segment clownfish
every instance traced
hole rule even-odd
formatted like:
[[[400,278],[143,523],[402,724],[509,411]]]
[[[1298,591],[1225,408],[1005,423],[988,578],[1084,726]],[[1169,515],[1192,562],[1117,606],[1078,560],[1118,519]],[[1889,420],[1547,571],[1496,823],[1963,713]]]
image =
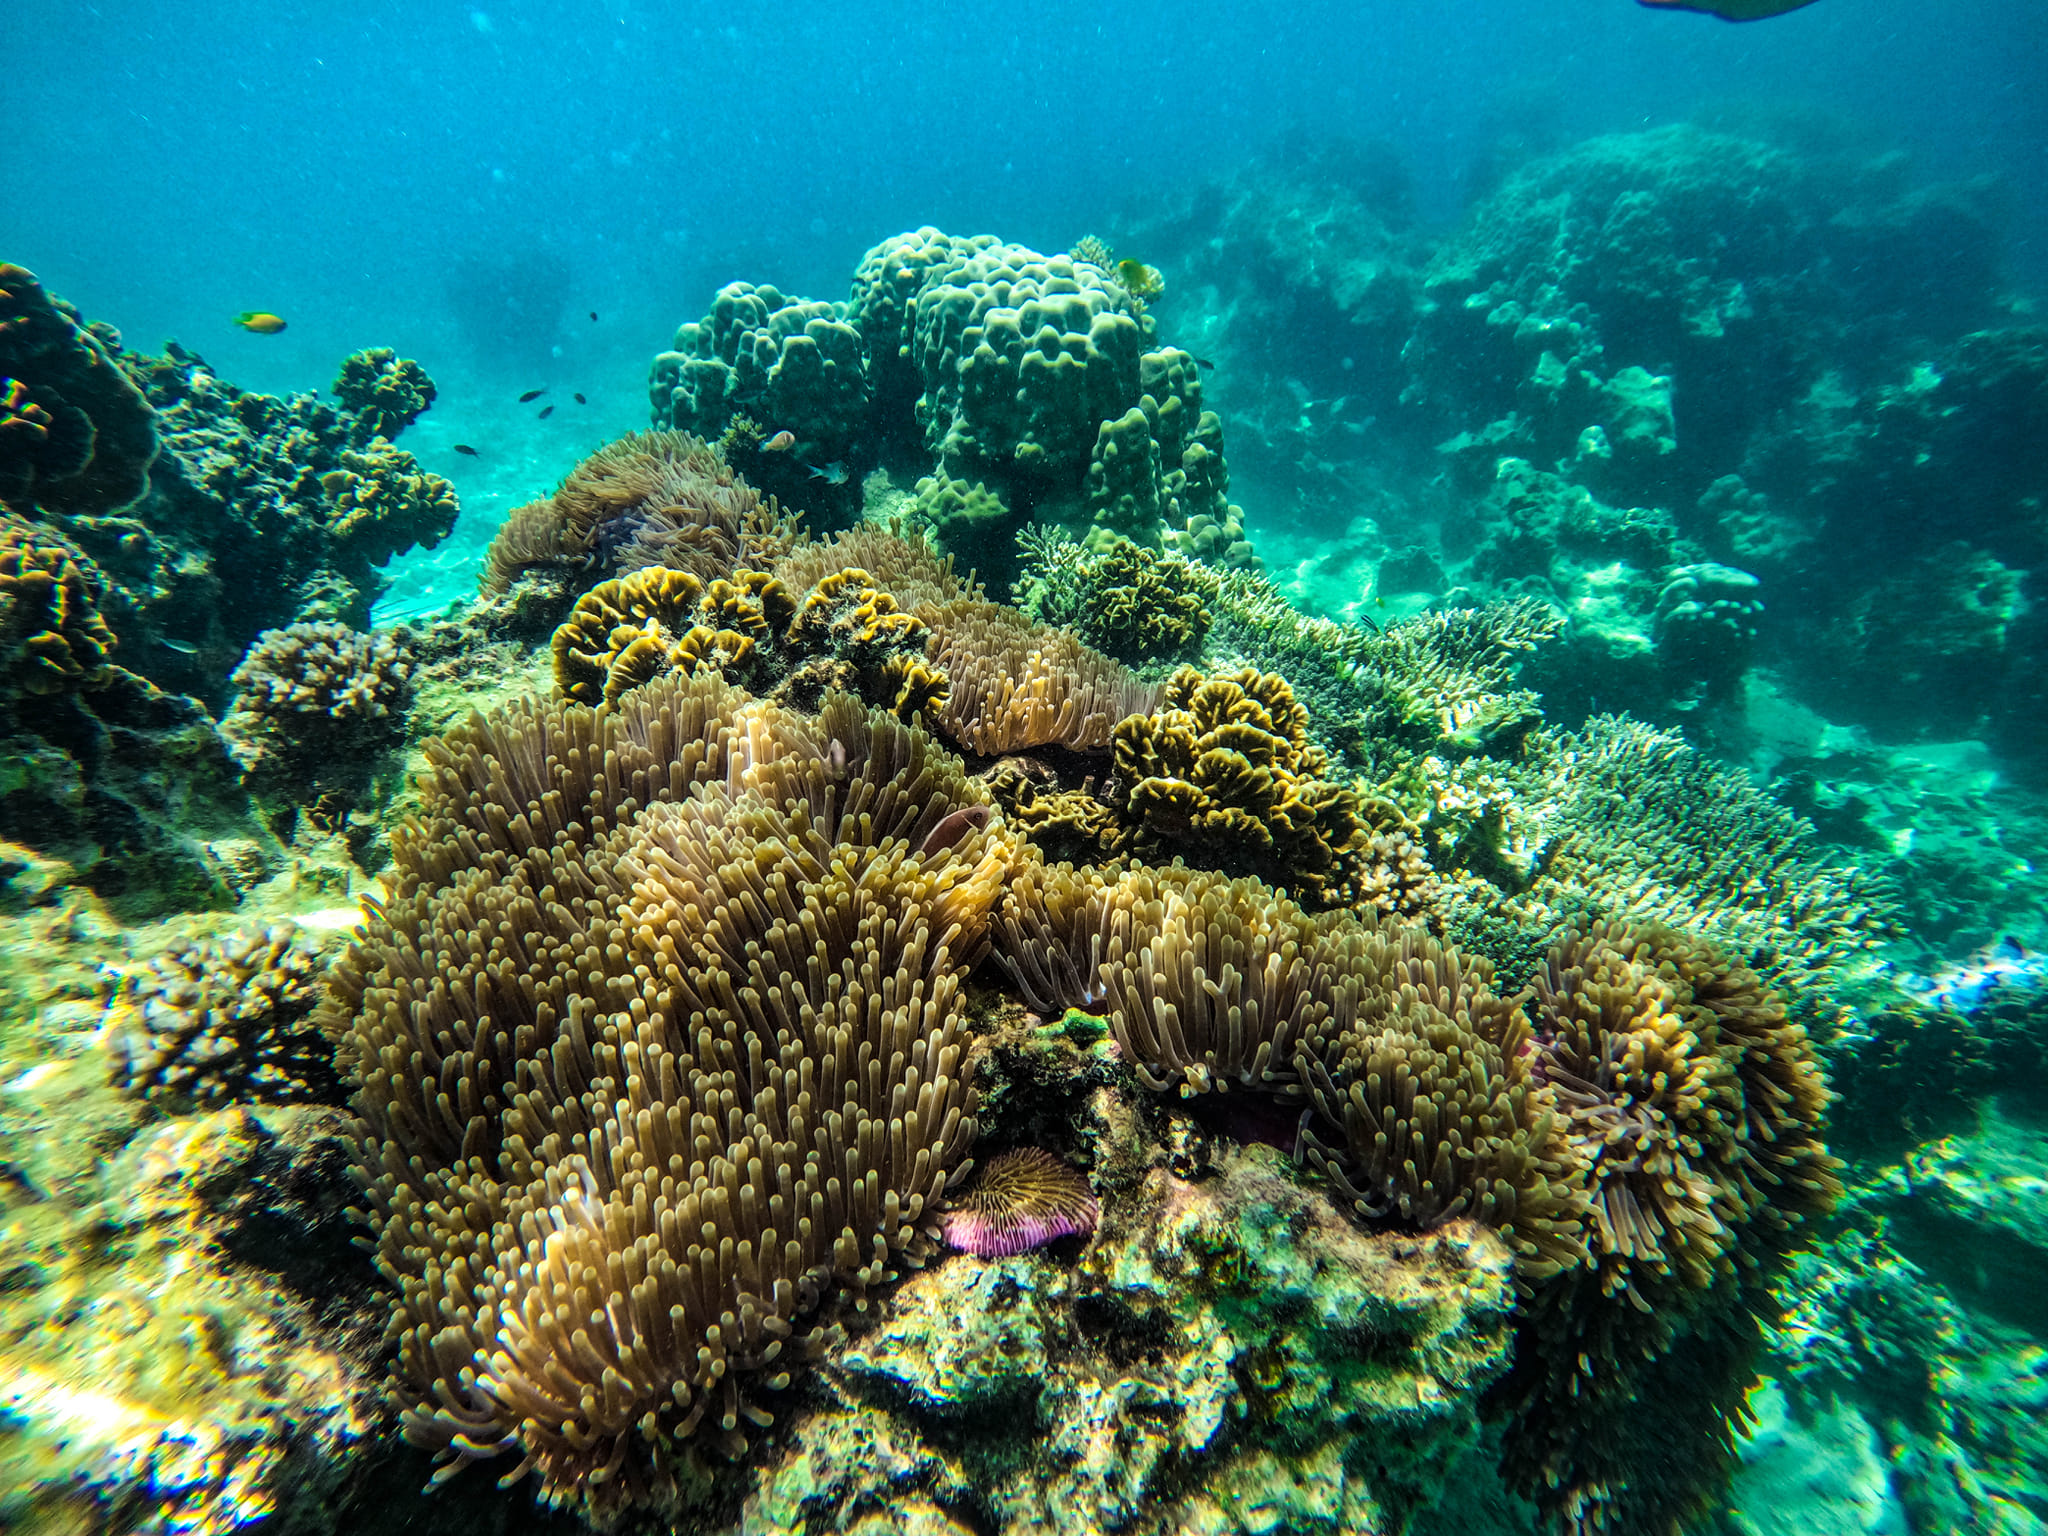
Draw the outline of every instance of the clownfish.
[[[280,333],[287,328],[287,322],[281,317],[273,313],[257,311],[239,313],[233,323],[250,332],[267,335]]]

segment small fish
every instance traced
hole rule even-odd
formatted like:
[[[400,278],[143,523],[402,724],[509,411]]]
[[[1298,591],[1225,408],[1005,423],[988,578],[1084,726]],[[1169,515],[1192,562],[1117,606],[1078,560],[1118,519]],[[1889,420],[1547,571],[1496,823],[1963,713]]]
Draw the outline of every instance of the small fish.
[[[1194,356],[1194,360],[1200,369],[1213,371],[1217,365],[1209,359],[1198,356]]]
[[[1116,271],[1119,282],[1134,296],[1142,299],[1155,297],[1163,291],[1164,284],[1162,274],[1155,268],[1133,258],[1125,258],[1117,263]]]
[[[538,414],[537,419],[544,420],[551,416],[556,406],[551,404],[542,409]]]
[[[1728,21],[1749,21],[1784,14],[1810,4],[1813,0],[1638,0],[1642,5],[1664,10],[1682,10],[1706,13]]]
[[[764,442],[761,446],[763,452],[784,452],[792,449],[797,441],[792,431],[782,429]]]
[[[458,443],[453,446],[453,451],[464,456],[475,457],[480,456],[478,449],[466,444]]]
[[[580,405],[588,404],[586,398],[581,392],[575,392],[572,396],[575,402]]]
[[[842,461],[833,461],[823,466],[805,465],[810,473],[832,487],[846,483],[849,477],[848,467]]]
[[[239,313],[233,323],[252,333],[269,335],[279,333],[287,329],[287,321],[274,313],[255,311]]]
[[[594,323],[598,321],[598,313],[594,311],[589,311],[589,320]]]
[[[159,636],[160,641],[165,647],[184,655],[192,656],[198,654],[199,647],[195,644],[165,636]]]
[[[531,402],[546,393],[545,387],[528,391],[519,396],[519,403],[523,404]]]

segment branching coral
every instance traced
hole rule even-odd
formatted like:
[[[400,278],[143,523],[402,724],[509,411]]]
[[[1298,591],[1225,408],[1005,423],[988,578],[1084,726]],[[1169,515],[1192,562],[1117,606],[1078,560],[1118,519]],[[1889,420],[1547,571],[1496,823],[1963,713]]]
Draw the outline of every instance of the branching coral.
[[[105,683],[116,639],[99,612],[105,581],[87,557],[51,529],[12,514],[0,513],[0,709],[19,694],[44,695]]]
[[[1015,610],[999,604],[963,599],[918,609],[930,627],[929,657],[950,678],[951,690],[939,727],[963,749],[988,757],[1051,744],[1084,751],[1107,748],[1118,722],[1152,709],[1158,692],[1069,634],[1036,625]]]
[[[1116,767],[1139,850],[1171,850],[1234,873],[1257,874],[1311,907],[1346,905],[1358,901],[1368,834],[1358,793],[1323,778],[1328,769],[1327,755],[1308,738],[1306,713],[1280,676],[1249,671],[1210,679],[1185,666],[1166,685],[1158,712],[1128,719],[1116,729]]]
[[[973,1098],[961,1070],[960,978],[981,952],[1012,846],[953,762],[918,731],[835,698],[815,726],[701,676],[656,680],[609,709],[521,703],[432,746],[421,818],[394,839],[395,890],[337,976],[363,1119],[360,1159],[384,1270],[399,1287],[397,1390],[411,1438],[462,1461],[513,1451],[550,1502],[581,1504],[600,1519],[630,1502],[671,1504],[693,1440],[736,1454],[771,1393],[833,1338],[832,1302],[880,1284],[924,1248],[923,1229],[973,1138]]]
[[[312,1017],[323,996],[327,957],[309,935],[289,923],[246,926],[222,940],[182,943],[122,979],[108,1006],[106,1029],[118,1083],[125,1091],[180,1107],[212,1107],[229,1103],[339,1102],[343,1092],[334,1064],[334,1041],[316,1026]]]
[[[313,623],[264,632],[234,673],[235,715],[243,719],[246,730],[268,732],[300,749],[322,750],[346,734],[387,741],[401,734],[411,697],[413,666],[403,632],[362,633],[339,624]]]
[[[50,300],[33,274],[18,266],[0,263],[0,501],[38,506],[52,513],[100,514],[136,500],[145,491],[157,444],[151,407],[124,374],[100,337],[84,326],[69,307]]]

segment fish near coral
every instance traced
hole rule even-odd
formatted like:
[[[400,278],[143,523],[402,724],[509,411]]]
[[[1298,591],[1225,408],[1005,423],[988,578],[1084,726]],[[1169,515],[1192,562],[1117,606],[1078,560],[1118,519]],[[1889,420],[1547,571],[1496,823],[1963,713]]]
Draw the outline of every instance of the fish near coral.
[[[1155,298],[1164,291],[1163,277],[1159,270],[1133,258],[1127,258],[1117,262],[1116,273],[1119,282],[1135,297],[1143,299]]]
[[[796,440],[794,433],[786,429],[776,433],[760,446],[763,452],[785,452],[795,448]]]
[[[1811,4],[1814,0],[1637,0],[1642,5],[1664,10],[1682,10],[1707,13],[1728,21],[1750,21],[1784,14]]]
[[[258,334],[270,335],[283,332],[287,327],[287,323],[282,317],[270,312],[251,311],[240,313],[233,322],[246,331]]]

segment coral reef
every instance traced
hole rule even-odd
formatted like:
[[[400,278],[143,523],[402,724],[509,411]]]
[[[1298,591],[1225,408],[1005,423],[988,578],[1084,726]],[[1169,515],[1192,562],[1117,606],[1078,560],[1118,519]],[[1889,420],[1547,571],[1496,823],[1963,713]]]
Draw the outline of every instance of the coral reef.
[[[33,506],[55,515],[108,513],[136,501],[145,490],[158,443],[149,405],[115,362],[119,337],[90,330],[72,308],[50,298],[31,272],[11,264],[0,264],[0,502],[24,511]]]
[[[962,750],[986,757],[1049,746],[1085,751],[1107,750],[1119,721],[1151,712],[1158,693],[1124,668],[1064,632],[1037,625],[1012,608],[975,599],[960,599],[918,609],[930,625],[929,656],[950,679],[950,690],[938,726]]]
[[[671,349],[654,360],[649,387],[655,424],[715,441],[742,415],[766,438],[788,432],[795,440],[775,454],[753,453],[747,467],[755,482],[812,511],[827,511],[826,494],[835,484],[857,494],[857,477],[847,471],[833,475],[827,465],[846,471],[870,394],[862,334],[849,320],[846,304],[786,298],[774,288],[736,281],[719,290],[705,319],[680,326]]]
[[[1092,551],[1055,530],[1026,530],[1020,537],[1025,571],[1014,589],[1020,606],[1041,622],[1073,629],[1088,645],[1132,665],[1199,654],[1213,619],[1204,602],[1215,598],[1219,579],[1205,568],[1174,555],[1162,555],[1124,540],[1102,551]]]
[[[106,581],[86,556],[48,528],[10,513],[0,513],[0,697],[10,704],[22,695],[45,695],[104,685],[109,679],[109,657],[117,642],[100,612]]]

